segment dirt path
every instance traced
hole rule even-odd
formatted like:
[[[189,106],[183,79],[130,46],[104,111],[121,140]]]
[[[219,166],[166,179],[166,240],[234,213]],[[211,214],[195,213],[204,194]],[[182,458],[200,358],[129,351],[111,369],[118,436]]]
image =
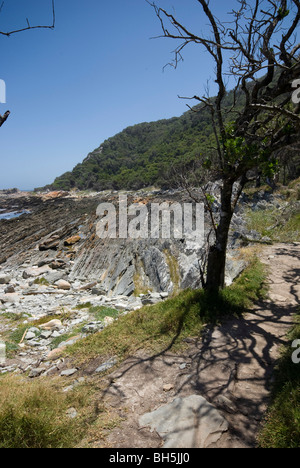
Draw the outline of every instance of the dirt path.
[[[182,397],[196,394],[204,397],[219,410],[229,423],[229,431],[225,433],[217,443],[217,447],[255,447],[258,428],[267,407],[274,365],[279,355],[280,347],[286,340],[286,335],[293,322],[293,315],[299,306],[300,292],[300,244],[281,244],[265,248],[261,256],[261,261],[269,267],[270,300],[256,304],[255,308],[240,319],[231,319],[218,328],[207,328],[202,341],[191,340],[188,351],[183,355],[176,355],[168,353],[155,357],[140,355],[127,360],[117,371],[110,375],[110,383],[103,397],[106,403],[119,413],[124,419],[123,423],[111,432],[107,441],[109,446],[119,448],[157,448],[162,446],[162,439],[155,433],[146,428],[140,428],[138,422],[140,416],[173,401],[178,396]]]

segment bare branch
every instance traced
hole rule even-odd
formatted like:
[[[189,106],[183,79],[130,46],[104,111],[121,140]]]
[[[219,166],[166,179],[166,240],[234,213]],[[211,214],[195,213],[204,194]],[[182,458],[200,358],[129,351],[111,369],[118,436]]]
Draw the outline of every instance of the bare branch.
[[[2,126],[9,116],[10,115],[10,111],[6,111],[4,115],[2,115],[4,116],[0,115],[0,127]]]
[[[0,35],[6,36],[8,37],[14,34],[30,30],[39,29],[52,29],[52,31],[55,27],[56,18],[55,11],[55,0],[51,0],[52,2],[52,24],[48,25],[41,25],[31,26],[28,19],[26,17],[27,26],[23,28],[18,29],[5,32],[4,31],[0,31]],[[4,3],[3,1],[0,11],[3,7]]]

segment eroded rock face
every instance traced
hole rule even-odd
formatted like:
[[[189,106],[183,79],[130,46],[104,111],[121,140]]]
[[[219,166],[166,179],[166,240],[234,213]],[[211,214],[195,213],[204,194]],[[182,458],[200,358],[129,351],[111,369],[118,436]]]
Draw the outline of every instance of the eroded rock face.
[[[4,272],[0,281],[4,281],[7,271],[22,270],[24,279],[42,280],[47,284],[54,284],[61,280],[71,284],[78,281],[93,284],[94,291],[109,296],[129,296],[134,293],[162,292],[171,293],[180,289],[201,287],[199,264],[199,259],[204,247],[199,243],[190,241],[184,238],[159,239],[102,239],[98,237],[96,227],[99,220],[95,214],[99,203],[113,203],[117,208],[119,199],[118,193],[104,193],[84,198],[69,195],[65,198],[49,199],[35,197],[12,199],[12,203],[16,204],[19,200],[20,208],[30,208],[31,213],[14,220],[0,222],[1,263]],[[184,192],[169,191],[165,192],[147,192],[144,206],[148,206],[152,203],[191,203],[189,198]],[[237,264],[234,256],[228,255],[227,282],[231,282],[244,267],[241,263]],[[128,206],[137,198],[137,194],[128,194]],[[236,224],[242,226],[242,220],[236,215]],[[207,216],[206,231],[210,230]],[[5,202],[8,210],[7,197]],[[144,198],[139,194],[139,200]],[[231,244],[238,241],[238,237]]]

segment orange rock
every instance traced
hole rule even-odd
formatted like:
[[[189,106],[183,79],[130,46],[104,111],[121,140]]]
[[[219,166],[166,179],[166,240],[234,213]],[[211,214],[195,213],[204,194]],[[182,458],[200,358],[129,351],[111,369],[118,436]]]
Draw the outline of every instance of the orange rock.
[[[81,240],[81,237],[78,235],[74,235],[76,236],[73,236],[65,240],[64,244],[67,245],[73,245]]]

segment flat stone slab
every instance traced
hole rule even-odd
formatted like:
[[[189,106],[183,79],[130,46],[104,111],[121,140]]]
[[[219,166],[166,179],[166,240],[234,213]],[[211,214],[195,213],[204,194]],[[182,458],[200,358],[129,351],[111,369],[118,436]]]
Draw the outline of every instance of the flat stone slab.
[[[142,427],[150,427],[151,432],[156,431],[165,442],[163,448],[206,448],[219,440],[222,434],[228,430],[228,423],[215,407],[210,404],[202,397],[198,395],[192,395],[185,398],[177,398],[172,402],[140,417],[139,424]]]

